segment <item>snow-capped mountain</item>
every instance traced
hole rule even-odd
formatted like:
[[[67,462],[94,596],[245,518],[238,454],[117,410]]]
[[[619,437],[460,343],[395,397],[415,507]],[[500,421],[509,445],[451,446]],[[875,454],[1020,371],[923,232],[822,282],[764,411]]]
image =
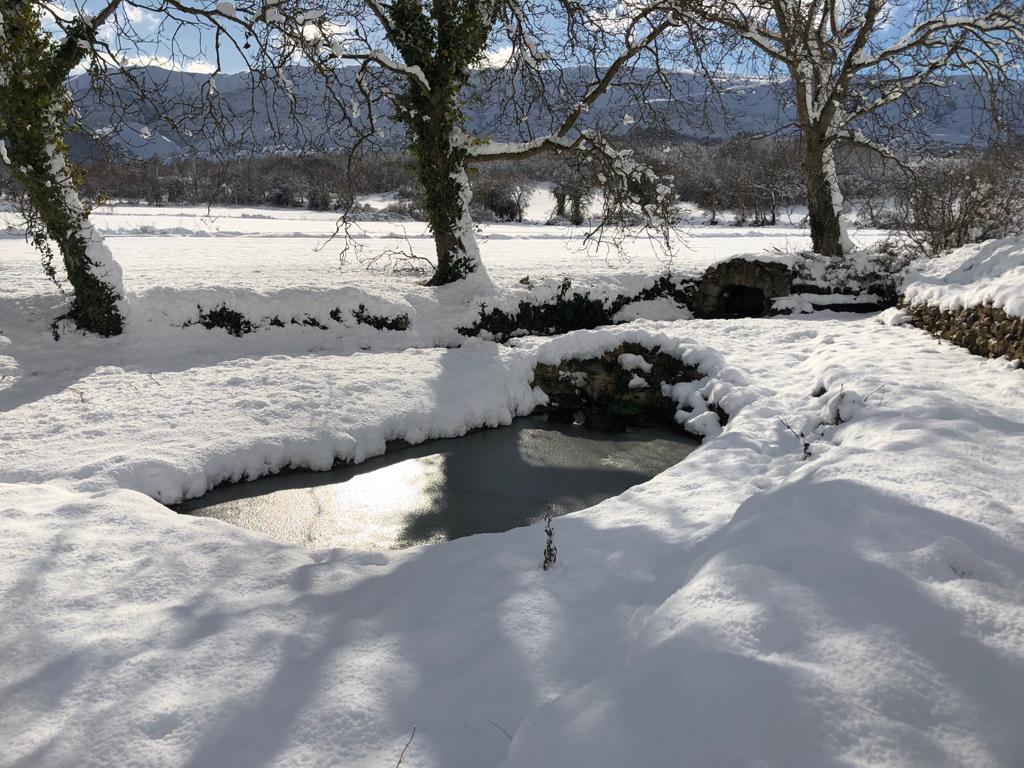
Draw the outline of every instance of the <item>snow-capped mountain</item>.
[[[209,75],[147,67],[116,75],[97,92],[84,74],[71,81],[82,122],[94,138],[137,158],[170,157],[190,153],[283,152],[344,147],[369,123],[355,88],[355,68],[339,70],[332,98],[328,98],[323,81],[302,66],[287,71],[288,87],[272,80],[269,86],[251,73]],[[784,88],[755,78],[725,77],[709,88],[707,79],[688,72],[671,72],[663,82],[657,80],[640,96],[637,88],[615,87],[594,105],[586,116],[586,123],[619,134],[646,133],[662,137],[719,141],[735,134],[792,130],[793,112]],[[559,113],[558,105],[520,98],[520,84],[501,72],[477,71],[466,105],[469,128],[477,135],[506,141],[546,134]],[[922,108],[915,118],[914,141],[928,140],[939,145],[960,145],[981,141],[991,124],[983,90],[967,78],[951,78],[945,86],[922,94]],[[570,104],[587,77],[577,70],[552,71],[549,91],[564,105]],[[402,128],[384,115],[375,116],[379,142],[387,147],[401,144]],[[514,115],[506,108],[511,98],[521,107]],[[361,108],[342,110],[337,104],[350,102]]]

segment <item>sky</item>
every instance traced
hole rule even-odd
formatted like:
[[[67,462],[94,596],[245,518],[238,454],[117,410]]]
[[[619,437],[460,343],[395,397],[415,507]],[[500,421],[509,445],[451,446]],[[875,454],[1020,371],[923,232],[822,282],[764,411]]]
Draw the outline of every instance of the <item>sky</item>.
[[[214,33],[208,23],[203,22],[202,26],[180,26],[172,23],[153,11],[133,6],[122,6],[115,15],[115,19],[101,27],[100,39],[117,51],[122,61],[134,65],[148,65],[193,72],[212,72],[216,69],[217,55]],[[99,12],[106,4],[105,0],[87,0],[82,2],[47,3],[51,14],[58,14],[66,20],[83,12],[93,14]],[[245,61],[232,44],[224,42],[220,47],[220,70],[229,73],[247,69]],[[118,29],[133,29],[136,39],[118,33]],[[55,25],[51,22],[46,26],[59,35]]]
[[[154,65],[166,68],[198,72],[211,72],[218,69],[226,74],[248,69],[245,59],[232,43],[223,40],[219,50],[219,68],[217,47],[212,29],[205,21],[202,26],[177,26],[158,14],[135,5],[126,5],[117,11],[117,24],[105,24],[100,37],[118,51],[124,62],[137,65]],[[53,13],[69,18],[80,12],[95,13],[105,6],[107,0],[63,0],[63,3],[46,3]],[[894,20],[881,34],[882,42],[887,38],[894,39],[907,30],[909,23],[909,9],[913,8],[912,4],[892,3]],[[503,64],[508,58],[512,46],[500,39],[485,56],[483,64],[494,66]],[[748,76],[757,73],[737,57],[723,62],[725,68],[734,70]],[[117,35],[115,31],[118,25],[130,25],[142,42],[134,41]],[[214,5],[214,0],[198,0],[202,4]],[[137,0],[142,6],[146,0]],[[554,52],[556,61],[558,52]]]

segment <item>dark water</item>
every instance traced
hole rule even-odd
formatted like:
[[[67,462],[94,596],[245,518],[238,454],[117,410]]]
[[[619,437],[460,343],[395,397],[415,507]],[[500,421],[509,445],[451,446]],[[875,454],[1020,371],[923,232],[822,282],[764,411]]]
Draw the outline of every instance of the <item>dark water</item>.
[[[249,482],[223,486],[177,507],[180,512],[215,518],[308,548],[392,549],[429,541],[449,540],[478,533],[503,531],[541,519],[548,509],[555,516],[585,508],[643,482],[682,459],[697,447],[698,442],[667,430],[645,429],[613,434],[595,432],[579,426],[548,423],[543,415],[516,420],[511,426],[475,432],[460,438],[432,441],[413,447],[397,449],[358,465],[345,466],[326,472],[289,472]]]

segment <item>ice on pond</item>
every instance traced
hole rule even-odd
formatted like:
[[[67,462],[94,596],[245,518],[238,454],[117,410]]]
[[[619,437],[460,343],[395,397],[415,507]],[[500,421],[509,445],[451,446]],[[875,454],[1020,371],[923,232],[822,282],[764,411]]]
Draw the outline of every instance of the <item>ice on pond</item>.
[[[326,472],[290,472],[245,483],[221,486],[202,497],[179,505],[180,512],[212,517],[308,548],[392,549],[430,541],[442,541],[479,533],[496,532],[531,523],[549,512],[556,516],[583,509],[645,481],[681,460],[698,445],[694,440],[665,430],[648,429],[609,434],[571,425],[555,425],[537,416],[518,420],[508,427],[478,431],[461,438],[434,441],[396,450],[358,465],[348,465]]]

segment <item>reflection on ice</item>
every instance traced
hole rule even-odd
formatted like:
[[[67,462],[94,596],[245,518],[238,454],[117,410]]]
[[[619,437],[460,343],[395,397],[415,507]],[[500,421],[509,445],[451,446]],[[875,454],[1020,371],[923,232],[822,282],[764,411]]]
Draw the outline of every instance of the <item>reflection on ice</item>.
[[[338,547],[363,550],[396,548],[429,541],[446,540],[482,532],[496,532],[531,523],[550,510],[555,516],[582,509],[644,481],[681,460],[697,446],[691,439],[662,430],[639,430],[622,434],[602,434],[569,425],[551,425],[542,417],[530,417],[503,428],[479,431],[461,438],[435,441],[395,451],[354,466],[345,466],[326,472],[291,472],[246,483],[224,486],[178,507],[183,512],[212,517],[312,549]]]

